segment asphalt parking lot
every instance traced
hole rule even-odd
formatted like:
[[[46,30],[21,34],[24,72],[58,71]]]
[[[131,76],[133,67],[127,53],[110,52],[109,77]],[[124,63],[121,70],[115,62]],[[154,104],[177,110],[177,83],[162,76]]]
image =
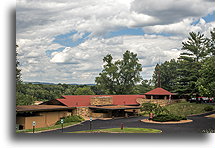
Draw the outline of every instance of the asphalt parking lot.
[[[145,128],[149,128],[162,130],[162,134],[190,134],[197,133],[201,134],[202,133],[209,132],[214,133],[215,127],[215,118],[209,118],[204,116],[209,114],[203,114],[205,115],[190,116],[187,118],[192,120],[194,121],[189,123],[175,124],[160,124],[146,123],[139,121],[148,117],[137,117],[121,118],[117,119],[103,120],[97,119],[92,121],[91,124],[91,128],[94,129],[116,128],[120,128],[120,127],[123,122],[124,127],[130,127]],[[82,123],[74,126],[68,127],[63,129],[63,132],[69,132],[78,131],[89,130],[90,128],[90,121],[86,121]],[[45,133],[62,133],[62,132],[61,128],[57,130],[42,132]],[[213,111],[212,113],[208,113],[210,114],[214,113]]]

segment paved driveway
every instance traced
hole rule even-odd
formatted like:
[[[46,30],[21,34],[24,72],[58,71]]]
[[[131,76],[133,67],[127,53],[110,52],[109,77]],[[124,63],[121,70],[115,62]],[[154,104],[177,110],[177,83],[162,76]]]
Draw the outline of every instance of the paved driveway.
[[[120,127],[121,123],[123,123],[125,127],[129,127],[146,128],[150,128],[162,130],[162,134],[167,134],[172,133],[176,134],[185,133],[201,133],[205,131],[213,131],[214,133],[215,127],[215,120],[214,118],[210,118],[204,117],[206,115],[200,115],[196,116],[192,116],[188,117],[188,118],[194,121],[189,123],[175,124],[160,124],[146,123],[139,121],[147,117],[134,117],[117,119],[105,120],[101,120],[97,119],[92,121],[92,129],[96,129],[115,128]],[[90,121],[86,121],[82,123],[81,124],[69,127],[64,129],[64,132],[71,132],[76,131],[89,130],[90,126]],[[52,131],[44,132],[45,133],[62,133],[62,131],[60,130],[56,130]]]

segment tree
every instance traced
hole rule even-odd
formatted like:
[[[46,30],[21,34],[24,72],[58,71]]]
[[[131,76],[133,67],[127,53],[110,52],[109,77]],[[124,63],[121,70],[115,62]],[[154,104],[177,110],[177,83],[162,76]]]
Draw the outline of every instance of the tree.
[[[142,80],[141,84],[134,85],[136,86],[134,87],[133,88],[132,94],[144,94],[149,91],[155,88],[154,87],[153,85],[152,87],[151,80]]]
[[[208,57],[203,63],[202,61],[202,66],[200,70],[197,72],[199,72],[201,76],[197,81],[196,83],[197,87],[198,90],[201,96],[214,97],[215,95],[215,56],[211,56],[213,57]]]
[[[138,63],[138,60],[137,55],[132,52],[128,51],[127,51],[123,54],[123,58],[122,60],[118,60],[114,62],[112,57],[110,53],[108,55],[104,57],[103,62],[105,62],[104,68],[97,78],[96,76],[95,81],[97,85],[104,93],[109,94],[129,94],[131,93],[133,88],[141,79],[140,72],[142,71],[142,67],[140,63]]]
[[[189,61],[198,62],[208,55],[209,50],[208,49],[208,45],[209,41],[206,37],[205,38],[203,33],[202,35],[199,31],[197,34],[194,32],[190,32],[189,34],[190,36],[187,41],[183,42],[182,43],[183,46],[182,49],[184,52],[180,54],[180,59],[183,59]]]
[[[90,89],[91,88],[86,86],[82,88],[81,87],[77,88],[75,92],[74,91],[74,95],[95,95],[94,92]]]
[[[158,73],[160,73],[160,83],[161,87],[165,89],[170,91],[175,92],[176,83],[175,81],[177,77],[177,73],[176,73],[178,66],[178,62],[174,59],[169,60],[171,61],[166,61],[163,63],[159,65],[159,64],[156,65],[155,70],[153,76],[153,80],[152,80],[155,85],[158,83]]]
[[[209,51],[211,54],[211,55],[215,56],[215,28],[212,28],[214,29],[210,32],[211,34],[211,38],[208,40],[210,40],[209,45]]]
[[[193,32],[189,33],[190,37],[188,37],[188,40],[184,42],[182,42],[183,46],[182,49],[184,52],[180,54],[179,61],[179,65],[177,71],[178,76],[177,81],[177,90],[176,90],[179,94],[183,94],[186,93],[191,95],[196,94],[198,97],[198,90],[196,86],[196,82],[200,76],[200,75],[198,72],[198,71],[201,67],[201,61],[205,59],[209,53],[208,44],[209,46],[209,41],[204,35],[199,32],[197,34]]]
[[[163,114],[169,114],[169,112],[166,108],[162,107],[158,104],[150,103],[143,103],[141,106],[140,110],[145,112],[145,113],[149,114],[149,118],[150,118],[150,114],[154,114],[151,116],[154,116],[155,114],[155,116]]]
[[[20,83],[21,81],[21,70],[18,68],[19,62],[17,58],[18,52],[17,54],[17,49],[16,52],[16,83]],[[18,45],[16,45],[16,50],[18,47]]]
[[[32,96],[28,95],[18,92],[16,92],[16,105],[32,105],[32,103],[37,99]]]
[[[16,45],[16,105],[31,105],[35,100],[35,98],[33,96],[27,95],[25,93],[26,90],[23,83],[22,84],[21,75],[21,70],[17,67],[19,66],[19,62],[17,58],[18,53],[17,52],[18,45]]]

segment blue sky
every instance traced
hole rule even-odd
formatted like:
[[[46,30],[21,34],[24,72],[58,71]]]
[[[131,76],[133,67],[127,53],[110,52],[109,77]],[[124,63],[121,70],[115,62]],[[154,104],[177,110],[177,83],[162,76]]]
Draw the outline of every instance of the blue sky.
[[[74,41],[70,38],[78,32],[76,31],[72,31],[72,32],[64,34],[57,35],[54,40],[53,43],[57,43],[63,46],[68,47],[73,47],[77,46],[82,43],[86,40],[87,40],[90,34],[91,33],[85,33],[83,37],[78,39],[75,41]],[[145,33],[143,28],[132,28],[124,27],[117,30],[108,32],[102,37],[105,38],[110,38],[118,36],[125,36],[129,35],[138,36],[143,36]],[[204,17],[202,17],[206,22],[207,23],[215,21],[215,12],[213,12]],[[165,36],[174,36],[174,34],[166,33],[152,33],[150,34]],[[194,25],[198,24],[200,19],[197,19],[199,20],[193,22],[192,25]],[[60,48],[55,50],[52,52],[60,51],[64,50],[62,49],[64,48]],[[51,51],[53,50],[50,50],[47,52]]]

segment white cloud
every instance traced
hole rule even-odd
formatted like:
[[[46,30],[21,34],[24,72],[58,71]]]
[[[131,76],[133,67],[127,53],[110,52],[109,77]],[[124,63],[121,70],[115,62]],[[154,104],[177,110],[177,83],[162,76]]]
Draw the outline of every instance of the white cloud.
[[[22,69],[22,76],[24,81],[40,81],[70,83],[93,83],[95,78],[101,70],[102,66],[102,59],[106,54],[111,53],[116,58],[120,58],[122,54],[125,50],[130,50],[138,54],[141,64],[145,65],[143,75],[146,78],[150,78],[154,66],[159,60],[163,61],[178,57],[179,51],[173,49],[180,49],[181,42],[185,37],[186,33],[190,31],[201,31],[209,35],[209,29],[215,26],[214,22],[206,23],[202,20],[197,25],[192,25],[193,21],[202,17],[214,10],[213,1],[196,0],[195,2],[186,0],[175,1],[171,0],[163,0],[158,2],[146,0],[142,1],[138,0],[78,0],[48,0],[44,1],[32,0],[17,0],[16,23],[16,41],[19,46],[18,50],[20,65]],[[121,36],[104,39],[102,35],[125,27],[132,28],[140,27],[147,33],[173,33],[177,35],[176,37],[168,37],[152,35],[136,36]],[[67,47],[53,42],[56,36],[72,32],[77,32],[70,36],[71,41],[76,41],[83,38],[86,32],[90,34],[84,42],[75,47]],[[48,55],[47,52],[53,50],[53,52]],[[59,48],[66,48],[60,52]]]
[[[145,67],[150,67],[151,71],[155,65],[160,59],[162,63],[163,62],[172,58],[177,58],[180,52],[181,51],[175,50],[179,46],[181,38],[166,37],[151,35],[146,35],[144,36],[129,36],[117,37],[106,39],[102,39],[94,38],[90,39],[76,47],[68,48],[62,51],[57,53],[52,57],[51,62],[56,63],[67,64],[69,63],[74,64],[73,70],[75,71],[82,80],[86,81],[90,79],[93,74],[94,78],[102,69],[101,65],[103,64],[102,61],[103,57],[109,53],[111,53],[114,58],[118,59],[122,58],[122,54],[127,50],[137,53],[141,64]],[[144,71],[142,74],[144,78],[149,79],[152,71],[148,72]],[[110,45],[113,40],[118,43]],[[94,79],[91,79],[91,83],[93,83]],[[84,71],[86,73],[81,73]]]
[[[159,20],[153,25],[161,25],[175,23],[189,17],[201,17],[215,10],[213,4],[214,6],[214,2],[210,1],[202,0],[195,0],[195,2],[190,0],[177,0],[179,1],[171,0],[161,0],[154,2],[156,1],[146,0],[134,0],[134,1],[131,5],[131,10],[132,10],[138,13],[148,15],[155,18]]]

